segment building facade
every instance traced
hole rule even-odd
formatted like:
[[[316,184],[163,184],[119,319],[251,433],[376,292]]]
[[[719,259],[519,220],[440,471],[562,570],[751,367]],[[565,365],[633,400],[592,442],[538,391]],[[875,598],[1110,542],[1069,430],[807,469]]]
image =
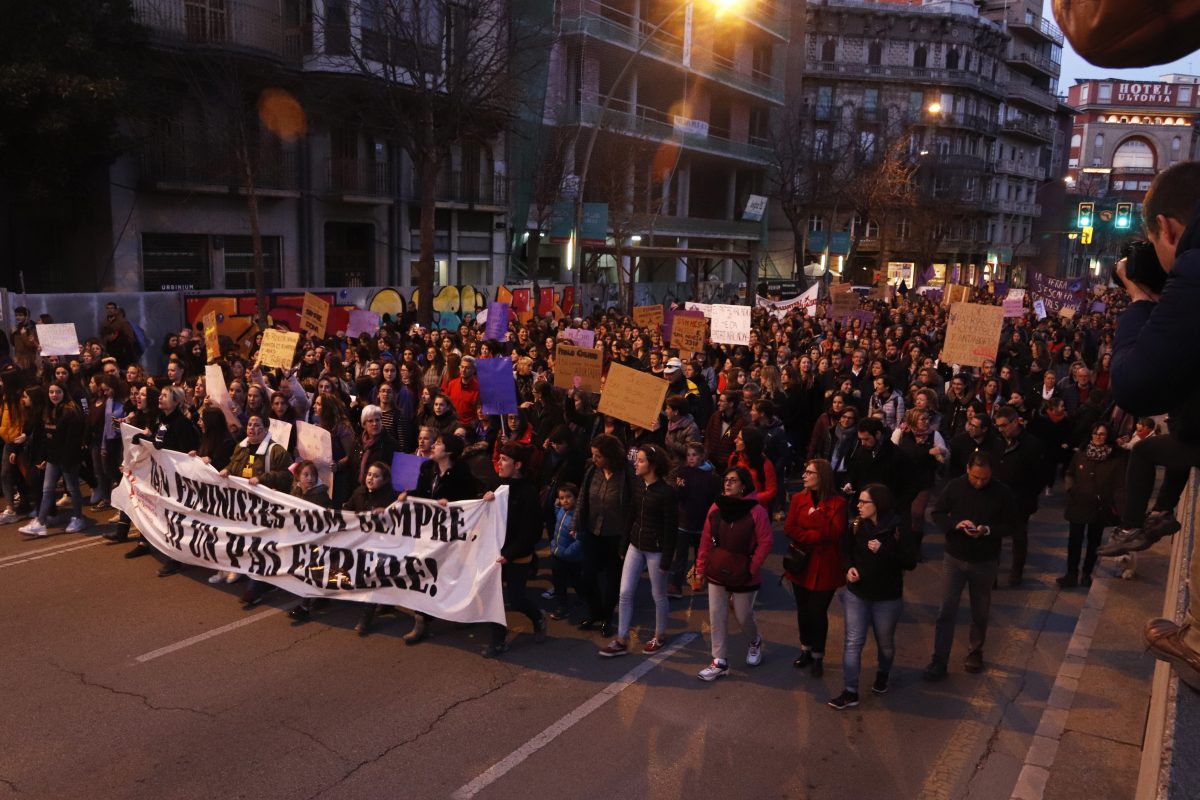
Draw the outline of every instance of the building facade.
[[[902,139],[893,152],[918,188],[916,208],[862,219],[862,202],[837,190],[811,216],[806,227],[808,258],[825,260],[830,271],[853,281],[974,282],[991,279],[1020,281],[1035,252],[1033,225],[1040,212],[1037,191],[1049,179],[1060,103],[1057,94],[1062,35],[1040,16],[1040,3],[876,2],[869,0],[813,0],[807,4],[804,80],[800,100],[809,111],[805,122],[815,140],[814,154],[828,141],[836,155],[849,146],[869,172],[887,154],[880,151]]]

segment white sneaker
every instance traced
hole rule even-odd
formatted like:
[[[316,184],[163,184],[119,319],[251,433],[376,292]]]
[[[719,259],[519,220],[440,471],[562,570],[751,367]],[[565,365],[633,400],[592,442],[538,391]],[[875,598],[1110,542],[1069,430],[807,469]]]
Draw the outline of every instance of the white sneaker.
[[[705,681],[710,682],[728,674],[728,667],[726,663],[714,660],[709,666],[703,669],[698,673],[697,677]]]
[[[31,536],[44,537],[47,535],[47,527],[40,523],[36,518],[18,530],[20,533]]]
[[[555,591],[552,587],[541,594],[542,599],[549,600],[554,599],[555,595]]]
[[[219,571],[210,576],[207,582],[212,585],[219,584],[225,581],[225,573]]]
[[[746,662],[747,666],[758,666],[762,660],[762,639],[761,637],[750,643],[747,651]]]
[[[226,584],[233,584],[241,580],[243,576],[242,574],[234,571],[230,571],[224,575],[224,579]]]
[[[20,520],[20,518],[13,510],[7,510],[0,514],[0,525],[5,525],[12,524]]]
[[[84,517],[72,517],[64,530],[68,533],[78,533],[83,531],[90,526],[90,520]]]

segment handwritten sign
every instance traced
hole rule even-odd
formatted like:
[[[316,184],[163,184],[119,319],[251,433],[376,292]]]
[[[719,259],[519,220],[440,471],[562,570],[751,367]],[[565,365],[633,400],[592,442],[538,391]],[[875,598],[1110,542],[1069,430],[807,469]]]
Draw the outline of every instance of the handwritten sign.
[[[595,331],[586,329],[570,328],[562,329],[557,333],[559,339],[568,341],[577,346],[592,349],[595,345]]]
[[[751,308],[746,306],[719,304],[714,304],[710,306],[711,331],[710,338],[715,343],[723,343],[737,345],[749,345],[751,321]]]
[[[985,360],[994,360],[996,356],[1004,317],[1003,308],[995,306],[967,303],[955,303],[950,306],[945,343],[941,353],[941,362],[970,366],[982,366]]]
[[[310,292],[305,292],[300,320],[301,331],[315,338],[323,338],[326,333],[330,308],[330,304]]]
[[[860,307],[860,297],[854,290],[852,285],[848,283],[833,284],[829,287],[831,303],[830,314],[835,319],[843,319],[848,317]]]
[[[227,426],[232,430],[240,429],[242,425],[234,410],[222,369],[219,365],[212,364],[205,367],[205,393],[213,405],[221,411],[224,416]]]
[[[269,329],[263,332],[262,344],[258,356],[260,366],[272,368],[276,367],[287,371],[293,366],[295,359],[295,352],[301,335],[297,332],[284,332],[273,329]]]
[[[671,347],[691,353],[703,351],[707,334],[708,320],[703,317],[695,317],[676,314],[673,318],[670,342]]]
[[[598,408],[600,412],[647,430],[654,428],[663,405],[669,382],[655,376],[613,363],[610,368]]]
[[[205,314],[202,320],[206,351],[208,360],[211,361],[217,360],[221,357],[218,326],[216,311]]]
[[[346,331],[347,338],[356,339],[364,332],[373,337],[378,331],[380,326],[380,315],[374,312],[360,309],[352,309],[349,313],[349,319]]]
[[[1014,288],[1009,290],[1003,302],[1003,313],[1004,317],[1019,317],[1023,315],[1024,311],[1024,297],[1025,293],[1024,289],[1018,289]]]
[[[575,378],[579,379],[578,387],[590,391],[599,391],[603,367],[602,350],[579,347],[560,342],[556,349],[554,373],[556,385],[564,388],[575,385]]]
[[[1032,303],[1033,309],[1038,320],[1044,320],[1047,316],[1045,301],[1039,298]]]
[[[664,318],[664,313],[662,305],[643,306],[633,307],[633,319],[635,326],[645,328],[655,328],[663,324]]]
[[[78,355],[81,349],[74,323],[62,323],[58,324],[36,324],[36,330],[40,347],[40,353],[44,356],[71,355]]]

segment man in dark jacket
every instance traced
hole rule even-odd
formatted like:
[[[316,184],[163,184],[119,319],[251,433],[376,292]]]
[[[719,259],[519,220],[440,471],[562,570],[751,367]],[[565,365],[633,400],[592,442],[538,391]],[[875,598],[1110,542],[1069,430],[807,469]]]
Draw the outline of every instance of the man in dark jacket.
[[[729,459],[734,449],[735,441],[747,421],[740,410],[740,394],[736,391],[728,389],[721,393],[718,403],[717,413],[711,416],[705,429],[704,442],[708,459],[718,470],[729,464]]]
[[[985,453],[975,453],[968,463],[966,474],[947,482],[932,511],[932,520],[946,535],[942,575],[942,599],[936,623],[933,657],[923,673],[926,680],[936,681],[945,678],[963,588],[968,585],[972,619],[969,634],[969,650],[964,663],[966,672],[982,672],[984,664],[982,652],[986,637],[992,590],[998,570],[1002,537],[1011,533],[1016,500],[1008,487],[993,479],[991,460]]]
[[[964,430],[949,441],[950,455],[948,470],[948,477],[953,478],[964,474],[970,457],[976,452],[984,452],[994,456],[997,452],[998,443],[991,419],[982,413],[973,414],[967,422]]]
[[[1123,261],[1116,270],[1132,301],[1119,320],[1114,346],[1110,383],[1116,404],[1132,415],[1150,415],[1169,412],[1168,435],[1150,437],[1132,449],[1127,470],[1126,486],[1127,496],[1121,529],[1115,532],[1109,545],[1098,550],[1101,556],[1118,555],[1148,548],[1157,540],[1180,529],[1170,510],[1176,505],[1192,468],[1200,464],[1200,349],[1195,346],[1200,336],[1200,215],[1200,162],[1181,162],[1158,174],[1146,195],[1143,210],[1145,230],[1167,279],[1160,295],[1129,278]],[[1200,537],[1195,538],[1192,545],[1189,608],[1182,627],[1167,619],[1150,620],[1143,633],[1155,656],[1170,663],[1183,681],[1200,691],[1200,590]],[[1146,514],[1158,464],[1167,469],[1153,512]]]
[[[1006,485],[1015,495],[1017,504],[1012,533],[1012,561],[1009,577],[1009,585],[1015,587],[1021,585],[1028,548],[1028,519],[1037,511],[1039,493],[1044,483],[1042,468],[1043,446],[1033,435],[1024,430],[1019,412],[1009,405],[996,410],[994,417],[996,429],[999,434],[997,451],[993,461],[994,479]]]
[[[859,445],[850,461],[848,472],[848,488],[843,488],[844,492],[859,491],[869,484],[879,483],[888,487],[895,497],[897,508],[906,508],[912,499],[909,493],[909,477],[912,468],[908,458],[887,436],[882,420],[869,417],[859,421],[857,433]]]

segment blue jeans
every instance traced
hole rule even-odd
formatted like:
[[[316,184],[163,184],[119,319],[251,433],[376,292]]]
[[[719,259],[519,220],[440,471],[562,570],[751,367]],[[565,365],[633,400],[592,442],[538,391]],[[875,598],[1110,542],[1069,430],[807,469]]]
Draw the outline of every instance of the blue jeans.
[[[79,468],[69,469],[57,464],[47,462],[43,482],[41,504],[38,516],[38,521],[45,526],[50,520],[56,499],[55,491],[59,478],[62,478],[72,501],[72,517],[82,517],[82,497],[80,489]]]
[[[666,593],[668,573],[660,568],[662,561],[662,554],[641,551],[631,544],[626,551],[620,586],[618,624],[617,638],[627,642],[632,620],[634,600],[642,570],[646,569],[649,575],[655,607],[655,636],[665,637],[669,610],[669,600]]]
[[[903,603],[902,599],[883,601],[868,601],[847,590],[841,593],[845,617],[845,630],[843,660],[844,682],[846,690],[857,693],[861,669],[861,653],[866,640],[868,628],[873,628],[877,651],[878,671],[882,673],[890,673],[895,655],[894,635],[901,614]]]

